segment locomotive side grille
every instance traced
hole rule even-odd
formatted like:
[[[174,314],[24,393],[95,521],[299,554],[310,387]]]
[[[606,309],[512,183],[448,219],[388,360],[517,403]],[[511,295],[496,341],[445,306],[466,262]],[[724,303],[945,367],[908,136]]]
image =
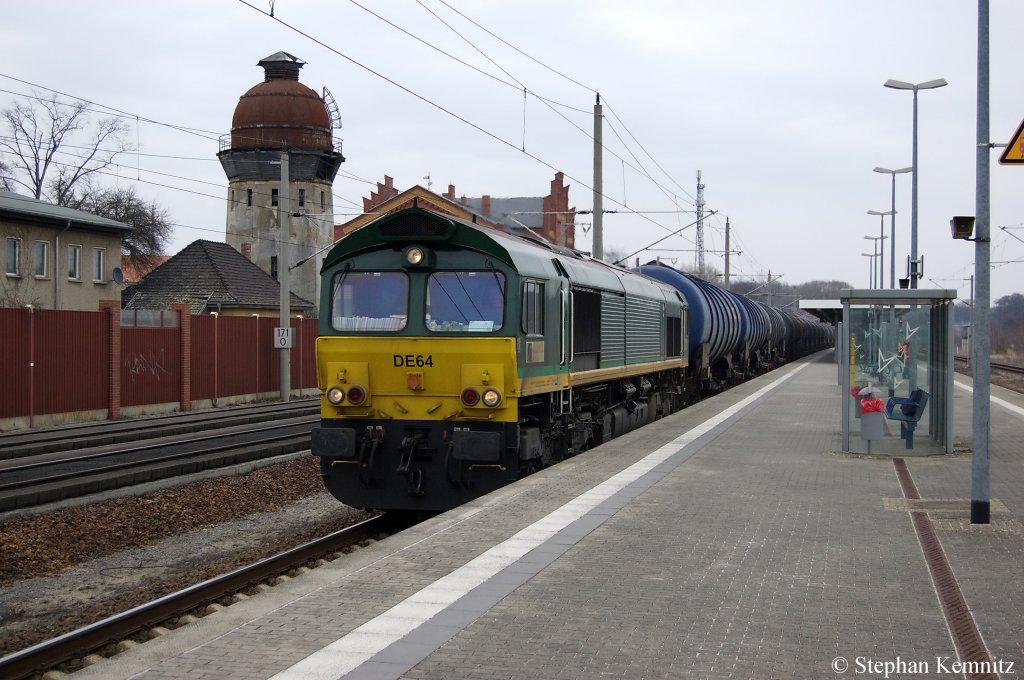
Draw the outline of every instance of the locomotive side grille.
[[[603,293],[601,301],[601,338],[602,342],[600,364],[603,367],[623,364],[625,360],[626,339],[625,318],[625,296]]]
[[[629,364],[660,359],[664,349],[663,345],[664,339],[662,327],[664,311],[662,302],[653,300],[630,297],[627,301],[626,308],[626,325],[631,329],[626,338],[626,360]]]

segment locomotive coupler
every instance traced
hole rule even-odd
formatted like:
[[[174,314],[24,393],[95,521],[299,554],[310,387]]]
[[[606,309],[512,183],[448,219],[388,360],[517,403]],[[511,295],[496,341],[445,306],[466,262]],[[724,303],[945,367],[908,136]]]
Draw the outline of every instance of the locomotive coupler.
[[[419,438],[413,435],[408,435],[403,438],[399,448],[400,454],[400,458],[398,466],[396,470],[398,474],[409,474],[413,455],[420,442]]]
[[[412,459],[417,448],[423,441],[419,434],[405,436],[399,446],[400,458],[396,473],[407,476],[409,496],[424,496],[423,483],[424,474],[422,469],[411,467]]]
[[[376,484],[377,480],[374,475],[374,465],[377,451],[382,441],[382,437],[379,439],[374,436],[372,429],[361,441],[358,457],[358,464],[359,478],[362,483],[366,485]]]

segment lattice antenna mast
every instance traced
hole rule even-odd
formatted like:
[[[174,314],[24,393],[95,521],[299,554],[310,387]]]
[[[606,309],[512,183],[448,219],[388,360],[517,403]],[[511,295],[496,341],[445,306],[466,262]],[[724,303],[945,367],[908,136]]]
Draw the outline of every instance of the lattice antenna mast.
[[[696,269],[698,275],[703,276],[705,271],[705,257],[704,234],[704,210],[705,204],[703,191],[705,186],[701,181],[701,171],[697,170],[697,190],[695,202],[696,214]]]

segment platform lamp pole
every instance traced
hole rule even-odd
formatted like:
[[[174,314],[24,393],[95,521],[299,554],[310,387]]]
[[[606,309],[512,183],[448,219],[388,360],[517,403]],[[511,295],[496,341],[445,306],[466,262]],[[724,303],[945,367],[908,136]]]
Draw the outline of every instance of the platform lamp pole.
[[[894,211],[886,211],[882,212],[868,209],[867,214],[872,215],[880,216],[880,229],[878,238],[880,241],[878,279],[878,286],[880,289],[884,288],[884,275],[885,271],[884,262],[884,240],[890,237],[884,236],[884,217],[894,215]]]
[[[895,217],[896,213],[895,200],[895,178],[896,174],[904,174],[912,171],[913,167],[907,167],[894,170],[880,167],[875,167],[874,172],[892,175],[892,195],[890,228],[890,288],[896,289],[895,272]]]
[[[917,281],[921,274],[920,264],[918,260],[918,241],[917,237],[918,211],[918,91],[924,89],[936,89],[949,84],[942,78],[922,83],[915,84],[889,79],[883,85],[888,88],[913,91],[912,163],[912,203],[911,226],[911,258],[910,287],[914,289],[918,288]]]
[[[872,278],[872,287],[876,287],[876,278],[878,288],[882,288],[884,279],[881,265],[884,245],[884,240],[888,237],[883,234],[879,236],[864,236],[864,239],[873,241],[873,247],[874,257],[879,258],[880,262],[875,268],[876,273]]]
[[[875,274],[874,269],[874,260],[877,254],[861,253],[862,256],[870,258],[869,261],[869,288],[872,288],[874,285]]]

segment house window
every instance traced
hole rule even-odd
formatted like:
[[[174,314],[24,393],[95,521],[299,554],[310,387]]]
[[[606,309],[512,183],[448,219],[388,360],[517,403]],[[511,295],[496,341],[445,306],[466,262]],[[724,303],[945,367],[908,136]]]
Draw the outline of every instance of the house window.
[[[279,202],[279,189],[272,189],[271,198],[271,206],[278,206]]]
[[[8,237],[6,240],[6,256],[5,271],[8,276],[20,276],[20,261],[21,239]]]
[[[48,249],[49,243],[42,241],[35,241],[33,248],[33,275],[37,278],[46,278],[48,270]]]
[[[93,248],[92,269],[93,282],[104,282],[105,262],[105,249],[99,248]]]
[[[68,245],[68,279],[77,281],[81,279],[81,245]]]
[[[246,190],[247,199],[246,197],[247,205],[247,206],[251,207],[252,206],[252,202],[253,190],[250,188]]]
[[[299,207],[304,207],[305,203],[305,189],[298,189],[298,201]]]

